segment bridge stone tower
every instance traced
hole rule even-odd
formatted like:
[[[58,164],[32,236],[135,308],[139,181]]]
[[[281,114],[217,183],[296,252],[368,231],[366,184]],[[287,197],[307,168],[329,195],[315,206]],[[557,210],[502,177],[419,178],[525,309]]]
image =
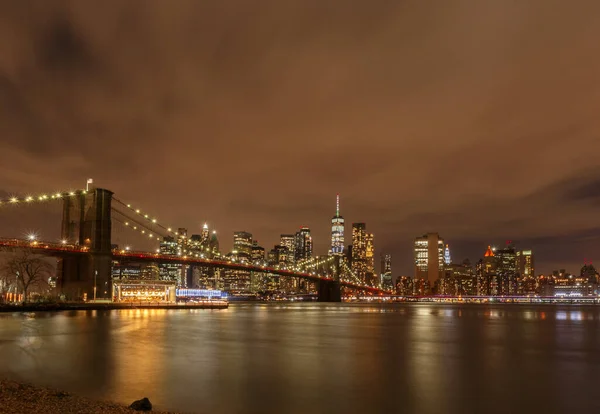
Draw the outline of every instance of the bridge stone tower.
[[[333,280],[329,281],[321,280],[318,287],[318,302],[341,302],[341,287],[340,282],[341,260],[343,260],[342,256],[334,256],[334,261],[332,271]]]
[[[112,259],[111,254],[111,205],[113,192],[99,188],[93,188],[76,196],[64,198],[61,237],[68,243],[88,248],[85,254],[76,254],[63,256],[59,262],[59,284],[61,291],[70,299],[80,299],[85,297],[89,300],[94,298],[101,299],[110,299],[112,295],[111,272]]]

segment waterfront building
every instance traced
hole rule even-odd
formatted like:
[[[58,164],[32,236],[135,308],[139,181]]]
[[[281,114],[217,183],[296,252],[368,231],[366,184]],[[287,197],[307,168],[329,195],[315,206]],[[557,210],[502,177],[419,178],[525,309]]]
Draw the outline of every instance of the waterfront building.
[[[330,254],[342,256],[344,253],[344,231],[345,225],[344,218],[340,214],[340,199],[338,193],[336,200],[336,213],[332,219],[331,226],[331,245]]]
[[[551,277],[545,279],[540,288],[540,295],[544,296],[561,297],[574,297],[597,296],[599,292],[598,285],[594,277],[590,278],[590,275],[583,272],[579,275],[574,275],[564,269],[560,269],[559,271],[554,271]],[[588,270],[585,264],[583,270]]]
[[[414,292],[413,281],[412,277],[403,276],[397,278],[396,285],[396,294],[402,296],[413,296]]]
[[[444,295],[462,296],[469,295],[477,295],[477,280],[472,266],[469,260],[465,259],[462,263],[451,263],[444,268],[444,276],[441,283],[439,285],[438,293]]]
[[[423,279],[427,281],[430,286],[438,279],[443,276],[444,260],[444,241],[440,237],[438,233],[428,233],[415,239],[414,246],[415,272],[415,279]]]
[[[430,295],[431,291],[431,285],[430,283],[427,279],[421,278],[417,279],[413,279],[413,284],[412,282],[413,290],[413,295],[416,296],[423,296]]]
[[[124,280],[140,280],[142,272],[142,263],[131,263],[113,260],[111,270],[111,277],[113,281]]]
[[[127,302],[176,303],[176,283],[171,281],[161,281],[121,280],[112,282],[112,297],[114,302]]]
[[[591,262],[589,263],[585,263],[583,267],[581,268],[580,273],[580,277],[583,278],[587,279],[590,283],[598,283],[598,273],[592,263]]]

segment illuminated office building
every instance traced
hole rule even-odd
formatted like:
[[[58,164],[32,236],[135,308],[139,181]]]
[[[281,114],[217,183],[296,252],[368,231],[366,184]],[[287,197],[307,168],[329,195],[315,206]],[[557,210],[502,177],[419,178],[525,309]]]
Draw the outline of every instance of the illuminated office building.
[[[177,282],[181,274],[182,265],[173,263],[162,263],[158,265],[159,271],[159,279],[167,281]],[[172,236],[167,236],[160,242],[159,249],[159,254],[167,256],[176,256],[181,255],[181,251],[179,243]]]
[[[262,265],[265,263],[265,250],[263,247],[259,246],[257,241],[253,241],[253,245],[251,251],[251,259],[252,263]]]
[[[518,272],[520,277],[535,277],[534,264],[534,258],[533,254],[531,250],[523,250],[517,252]]]
[[[342,256],[344,253],[344,218],[340,214],[340,206],[339,195],[337,195],[336,202],[336,213],[332,220],[331,243],[331,247],[330,254]]]
[[[449,246],[448,244],[445,245],[444,256],[444,264],[447,266],[451,264],[452,263],[450,251]]]
[[[301,227],[300,231],[296,232],[295,239],[295,262],[306,260],[311,258],[313,253],[312,237],[311,236],[310,229],[307,227]]]
[[[220,254],[219,247],[219,243],[216,231],[213,230],[210,236],[208,246],[210,251],[211,257],[219,256]]]
[[[367,242],[366,223],[352,223],[352,232],[351,269],[355,276],[363,283],[367,283],[367,274],[369,266],[367,260]]]
[[[497,290],[497,272],[496,274],[497,266],[497,262],[494,250],[491,246],[488,246],[483,258],[479,260],[476,266],[477,290],[477,295],[482,296],[488,296],[496,294]]]
[[[381,279],[380,281],[382,289],[388,290],[392,290],[394,287],[392,272],[391,261],[391,254],[381,255]]]
[[[280,234],[280,245],[287,248],[287,252],[285,255],[287,264],[292,264],[295,262],[296,242],[296,236],[293,234]]]
[[[273,267],[286,268],[289,264],[289,254],[290,256],[289,249],[285,246],[279,245],[275,245],[269,252],[267,261],[269,266]]]
[[[496,262],[496,276],[495,287],[492,294],[497,295],[516,295],[518,291],[517,271],[518,267],[517,262],[517,253],[512,242],[508,242],[504,248],[496,250],[495,254]]]
[[[467,258],[461,263],[453,263],[444,266],[444,278],[439,281],[437,293],[444,295],[462,296],[469,295],[477,295],[477,280],[470,262]]]
[[[201,235],[201,243],[204,248],[208,247],[210,235],[209,229],[207,223],[204,223]]]
[[[378,278],[376,277],[375,268],[374,235],[371,233],[365,233],[365,253],[366,275],[366,283],[372,286],[378,286],[379,284]]]
[[[117,261],[112,261],[111,276],[113,280],[140,280],[141,278],[143,268],[143,264],[139,263],[132,263]]]
[[[233,246],[234,254],[238,260],[242,261],[242,262],[250,260],[252,253],[252,247],[253,243],[252,234],[244,231],[234,232],[234,241]]]
[[[444,260],[444,241],[440,237],[438,233],[429,233],[415,239],[414,246],[415,272],[415,279],[423,279],[432,286],[435,281],[443,276]]]

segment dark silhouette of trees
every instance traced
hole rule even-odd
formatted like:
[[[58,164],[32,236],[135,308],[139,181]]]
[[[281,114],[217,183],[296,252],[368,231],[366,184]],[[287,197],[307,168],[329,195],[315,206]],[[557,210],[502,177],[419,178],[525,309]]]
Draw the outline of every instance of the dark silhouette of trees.
[[[54,267],[43,257],[35,255],[32,251],[24,250],[17,253],[7,260],[3,270],[4,276],[8,282],[15,282],[21,290],[23,294],[23,301],[27,303],[31,289],[46,285],[49,278],[54,272]]]

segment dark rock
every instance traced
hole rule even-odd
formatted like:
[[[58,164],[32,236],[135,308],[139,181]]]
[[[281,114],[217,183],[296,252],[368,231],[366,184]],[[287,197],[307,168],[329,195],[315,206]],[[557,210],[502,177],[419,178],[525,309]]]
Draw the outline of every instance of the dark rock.
[[[152,405],[148,398],[144,397],[143,399],[134,401],[129,407],[130,408],[136,411],[151,411],[152,409]]]

